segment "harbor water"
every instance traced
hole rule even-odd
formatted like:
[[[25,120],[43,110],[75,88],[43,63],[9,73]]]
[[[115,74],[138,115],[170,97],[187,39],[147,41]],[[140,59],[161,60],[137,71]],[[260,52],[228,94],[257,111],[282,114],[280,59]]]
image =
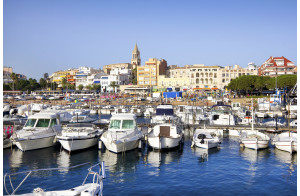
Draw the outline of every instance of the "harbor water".
[[[201,195],[273,195],[297,195],[297,153],[292,154],[276,149],[272,146],[267,149],[257,151],[240,147],[238,138],[221,138],[221,144],[219,148],[207,150],[195,147],[191,148],[191,130],[185,130],[184,144],[175,149],[164,151],[150,150],[145,142],[141,149],[137,149],[124,153],[116,154],[104,149],[100,150],[96,146],[85,150],[69,153],[62,149],[59,145],[43,149],[24,152],[15,147],[3,150],[3,174],[28,170],[44,168],[68,167],[87,162],[95,163],[105,161],[106,177],[103,182],[103,195]],[[47,191],[67,189],[80,185],[83,181],[87,173],[87,166],[68,170],[50,171],[38,173],[34,172],[19,189],[18,194],[32,192],[34,188],[39,187]],[[24,177],[23,175],[11,178],[14,183],[18,184]],[[7,194],[4,189],[2,194]]]

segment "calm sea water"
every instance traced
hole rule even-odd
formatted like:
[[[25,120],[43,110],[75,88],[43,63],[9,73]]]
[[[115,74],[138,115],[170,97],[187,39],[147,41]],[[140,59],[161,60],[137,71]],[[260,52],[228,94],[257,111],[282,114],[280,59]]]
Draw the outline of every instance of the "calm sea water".
[[[96,163],[102,161],[106,164],[106,173],[107,177],[104,181],[103,195],[110,195],[228,195],[297,195],[297,153],[291,155],[286,152],[275,149],[271,146],[267,149],[258,151],[242,148],[239,145],[238,138],[222,138],[222,144],[218,149],[206,150],[195,147],[191,149],[191,137],[186,129],[184,144],[178,148],[167,151],[154,151],[148,148],[146,144],[142,148],[127,152],[124,154],[115,154],[105,150],[98,150],[96,146],[93,148],[69,154],[58,146],[32,151],[22,152],[16,148],[3,150],[3,173],[22,171],[32,169],[56,167],[67,167],[86,162]],[[72,170],[51,171],[39,173],[34,173],[27,180],[17,193],[24,193],[31,192],[35,187],[40,187],[46,190],[52,190],[67,189],[81,184],[87,173],[87,166],[83,166]],[[24,176],[18,176],[21,178],[13,178],[14,182],[20,182]]]

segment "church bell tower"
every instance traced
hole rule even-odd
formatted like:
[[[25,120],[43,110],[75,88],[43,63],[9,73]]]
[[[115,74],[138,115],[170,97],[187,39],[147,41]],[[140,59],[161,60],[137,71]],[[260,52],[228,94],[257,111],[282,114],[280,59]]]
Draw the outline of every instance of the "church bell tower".
[[[133,51],[132,52],[132,56],[131,63],[133,67],[132,67],[133,69],[137,67],[135,66],[139,66],[141,65],[140,52],[138,49],[137,44],[135,44],[135,47]]]

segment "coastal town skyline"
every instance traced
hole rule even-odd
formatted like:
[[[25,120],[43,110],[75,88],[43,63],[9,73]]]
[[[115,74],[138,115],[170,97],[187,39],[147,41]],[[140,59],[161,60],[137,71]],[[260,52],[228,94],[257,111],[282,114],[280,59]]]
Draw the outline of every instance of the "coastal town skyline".
[[[101,68],[105,65],[116,63],[129,63],[134,45],[137,42],[141,55],[141,66],[150,58],[165,59],[169,65],[183,66],[187,64],[198,64],[226,66],[237,64],[245,68],[249,62],[254,62],[259,67],[269,56],[282,56],[286,57],[297,65],[297,26],[296,20],[297,10],[296,1],[283,2],[279,1],[261,1],[242,2],[234,1],[224,2],[220,1],[214,2],[195,1],[181,2],[140,2],[136,1],[122,2],[105,2],[91,1],[84,3],[77,1],[45,1],[41,2],[35,1],[4,1],[3,40],[4,66],[13,67],[15,72],[24,74],[29,78],[40,79],[44,73],[49,73],[74,67],[86,66],[96,68]],[[267,12],[267,10],[277,10],[277,12]]]

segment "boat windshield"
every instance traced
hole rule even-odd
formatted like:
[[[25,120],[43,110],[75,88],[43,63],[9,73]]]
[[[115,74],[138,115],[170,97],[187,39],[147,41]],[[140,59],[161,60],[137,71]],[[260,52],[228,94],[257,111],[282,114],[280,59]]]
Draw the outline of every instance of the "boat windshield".
[[[157,109],[156,111],[156,115],[173,115],[173,109]]]
[[[34,127],[36,120],[37,119],[28,119],[28,120],[25,125],[25,127]]]
[[[49,125],[50,119],[38,119],[38,121],[36,125],[36,127],[48,127]]]
[[[55,125],[57,125],[56,119],[51,119],[50,127],[51,125],[51,127]]]
[[[109,128],[116,129],[120,129],[121,125],[120,127],[121,123],[121,120],[111,120]]]
[[[122,129],[133,129],[134,127],[134,121],[132,120],[123,120],[122,127]]]

